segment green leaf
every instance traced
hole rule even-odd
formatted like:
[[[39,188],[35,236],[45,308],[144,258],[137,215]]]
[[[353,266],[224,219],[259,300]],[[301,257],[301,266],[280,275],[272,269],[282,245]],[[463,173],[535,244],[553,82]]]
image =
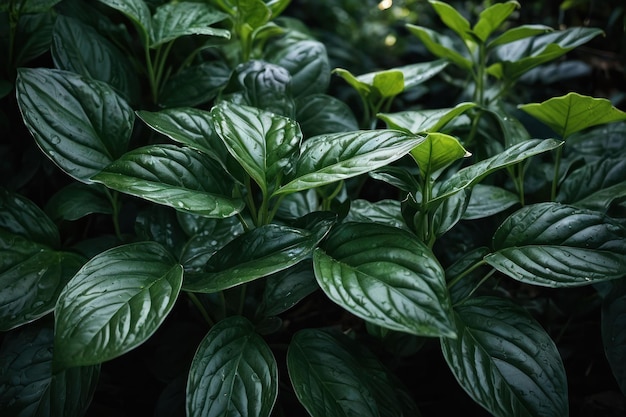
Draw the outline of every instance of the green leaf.
[[[186,1],[166,3],[158,7],[152,19],[151,48],[157,48],[166,43],[187,35],[206,35],[230,39],[230,30],[211,27],[216,23],[218,23],[226,19],[228,15],[217,10],[209,4]]]
[[[541,103],[535,103],[520,105],[519,108],[550,127],[563,138],[567,138],[572,134],[590,127],[603,124],[626,120],[626,113],[614,107],[609,100],[600,98],[595,98],[571,92],[564,96],[552,98]]]
[[[150,34],[152,33],[152,20],[151,13],[147,4],[144,0],[97,0],[100,2],[124,14],[128,18],[129,18],[137,30],[143,45],[149,45]]]
[[[439,172],[458,159],[471,156],[471,155],[460,143],[455,137],[442,133],[431,132],[427,134],[424,142],[421,143],[410,151],[411,155],[418,164],[422,178],[436,177]]]
[[[321,135],[311,138],[304,142],[296,166],[296,172],[293,179],[274,194],[285,194],[321,186],[369,172],[399,159],[426,139],[421,136],[413,135],[391,130],[371,130]]]
[[[493,4],[485,9],[480,13],[478,22],[473,26],[473,32],[483,43],[486,42],[489,36],[500,27],[513,12],[521,6],[517,1],[508,1],[506,2]]]
[[[587,163],[567,176],[562,183],[557,197],[557,201],[580,206],[581,200],[587,208],[595,208],[599,211],[608,209],[612,200],[619,199],[624,197],[624,188],[626,185],[626,159],[610,158]],[[595,207],[588,207],[591,205]]]
[[[176,211],[168,207],[157,205],[151,205],[138,213],[135,219],[134,230],[138,241],[153,241],[162,245],[167,251],[178,259],[183,248],[188,239],[184,231],[178,222],[177,218]]]
[[[265,57],[267,61],[280,66],[288,70],[291,75],[291,80],[292,90],[296,98],[309,96],[313,94],[320,94],[326,92],[330,81],[330,66],[325,46],[320,42],[312,40],[305,40],[293,43],[283,48],[268,52]]]
[[[158,328],[174,306],[182,283],[182,268],[162,246],[153,242],[141,242],[117,247],[104,252],[91,259],[71,280],[60,295],[55,312],[54,367],[60,370],[76,366],[96,364],[115,358],[135,348],[147,340]]]
[[[283,175],[288,175],[293,169],[295,154],[302,138],[302,134],[297,123],[291,119],[251,107],[239,106],[224,102],[212,109],[211,114],[216,133],[221,137],[231,155],[236,159],[250,176],[259,186],[264,196],[271,194],[280,184]]]
[[[444,357],[459,383],[474,400],[493,415],[499,417],[522,416],[528,417],[533,416],[559,417],[568,415],[567,381],[564,368],[556,346],[549,336],[527,312],[510,301],[502,298],[482,297],[468,300],[455,308],[456,329],[459,336],[455,339],[440,339]]]
[[[541,203],[527,206],[519,210],[506,219],[494,234],[493,241],[495,252],[485,257],[485,261],[501,272],[517,280],[531,284],[553,287],[564,287],[584,285],[621,277],[626,274],[626,228],[603,214],[556,203]]]
[[[429,2],[444,24],[455,32],[465,41],[472,41],[474,40],[470,35],[471,30],[470,27],[470,23],[452,6],[443,2],[433,0],[429,0]]]
[[[394,97],[404,91],[404,76],[402,72],[394,69],[391,70],[381,71],[375,74],[372,80],[372,87],[379,97],[388,98]]]
[[[182,211],[209,217],[227,217],[237,214],[244,206],[243,201],[228,197],[232,192],[233,182],[220,166],[207,157],[188,148],[180,148],[173,145],[153,145],[134,150],[127,153],[96,175],[92,179],[116,190]]]
[[[22,237],[37,243],[55,248],[60,246],[60,238],[58,228],[37,205],[25,197],[0,187],[0,229]]]
[[[401,213],[400,201],[396,200],[381,200],[373,203],[363,199],[356,199],[351,202],[350,206],[350,210],[344,221],[357,222],[372,222],[386,225],[401,229],[407,229]]]
[[[623,278],[615,287],[603,301],[601,321],[602,338],[607,359],[609,363],[614,376],[623,394],[626,393],[626,288]]]
[[[139,97],[139,82],[133,67],[127,57],[112,43],[101,35],[93,28],[82,23],[76,19],[59,15],[56,20],[53,36],[51,52],[56,68],[76,73],[83,76],[108,83],[127,99],[131,100]]]
[[[515,27],[509,29],[487,44],[488,49],[492,49],[498,46],[502,45],[530,37],[553,31],[551,27],[543,25],[523,25]]]
[[[315,274],[320,286],[330,299],[351,313],[370,322],[386,328],[423,336],[454,337],[451,320],[451,307],[445,283],[443,270],[430,250],[410,233],[400,229],[373,223],[345,223],[333,230],[323,247],[316,249],[313,256]]]
[[[90,183],[93,176],[126,151],[132,130],[134,119],[133,111],[123,99],[116,94],[108,84],[85,78],[69,72],[43,68],[39,69],[22,68],[18,71],[17,88],[18,103],[26,125],[45,154],[66,173],[81,182]]]
[[[432,216],[432,227],[436,238],[440,237],[447,232],[461,220],[469,201],[469,193],[465,190],[463,190],[447,197],[442,204],[438,205]],[[439,191],[438,183],[436,183],[434,188],[433,193],[436,196]]]
[[[517,118],[512,116],[509,111],[505,106],[505,103],[499,100],[490,103],[490,104],[486,111],[493,116],[500,127],[504,138],[505,148],[507,148],[532,138],[522,123]]]
[[[463,220],[471,220],[485,218],[502,212],[519,203],[519,199],[517,195],[509,191],[497,186],[478,184],[472,187],[470,201],[463,215]]]
[[[296,333],[291,341],[287,354],[287,364],[289,375],[297,397],[311,416],[339,417],[350,416],[394,417],[401,416],[420,416],[417,408],[406,391],[385,367],[370,351],[340,332],[331,330],[305,329]]]
[[[52,311],[62,290],[66,284],[81,267],[85,261],[82,257],[71,253],[54,251],[0,230],[0,252],[4,258],[1,264],[0,277],[0,331],[6,331],[38,319]]]
[[[460,103],[453,108],[438,109],[432,110],[412,110],[393,113],[384,113],[378,114],[378,117],[386,123],[388,128],[404,131],[404,132],[416,134],[424,132],[437,132],[444,128],[450,121],[470,109],[477,105],[474,103],[465,102],[467,103]]]
[[[358,130],[358,123],[350,107],[344,102],[334,97],[323,94],[316,94],[303,97],[296,101],[296,118],[305,137],[311,137],[328,133],[345,132]]]
[[[275,316],[289,309],[294,306],[304,298],[319,289],[313,271],[312,265],[310,261],[303,261],[290,268],[267,277],[262,299],[256,314],[262,317]]]
[[[110,201],[105,194],[104,189],[101,185],[93,184],[88,185],[80,183],[73,183],[57,191],[47,202],[45,208],[46,213],[55,221],[63,220],[74,221],[94,213],[105,214],[112,214],[113,209]]]
[[[254,330],[254,326],[245,318],[238,316],[233,316],[218,322],[209,332],[200,344],[192,362],[187,382],[186,401],[186,412],[189,417],[232,417],[236,416],[257,417],[270,416],[278,393],[278,372],[276,360],[267,344]]]
[[[165,82],[159,95],[159,103],[162,107],[173,108],[191,106],[198,106],[208,102],[215,98],[228,81],[230,76],[231,70],[223,62],[217,61],[215,62],[205,62],[187,67],[169,77]]]
[[[440,58],[446,59],[463,69],[468,70],[472,70],[472,61],[460,53],[455,51],[452,39],[444,35],[438,33],[433,30],[423,27],[410,24],[405,25],[411,33],[419,38],[424,45],[431,53]]]
[[[423,83],[438,74],[447,67],[448,63],[445,59],[435,60],[436,61],[425,62],[396,67],[393,69],[402,72],[404,79],[404,91]]]
[[[237,0],[237,6],[236,10],[238,15],[238,19],[253,28],[257,28],[262,26],[270,20],[272,16],[272,10],[265,4],[263,0]]]
[[[28,326],[20,331],[7,334],[0,349],[0,410],[3,416],[26,417],[34,416],[38,417],[55,416],[78,417],[85,415],[96,388],[99,376],[99,366],[78,367],[52,374],[52,354],[54,333],[51,325]]]
[[[187,274],[183,288],[188,291],[210,293],[234,287],[284,270],[309,257],[313,250],[328,232],[335,221],[334,215],[321,218],[318,222],[307,229],[271,224],[259,227],[236,237],[213,255],[204,266],[204,272],[197,274]]]
[[[20,11],[22,15],[19,17],[21,17],[25,14],[31,14],[44,12],[48,11],[53,8],[53,7],[62,0],[27,0],[22,2],[18,3],[21,8]],[[6,11],[11,2],[8,2],[0,6],[0,10]]]
[[[468,167],[461,169],[442,184],[440,193],[437,197],[431,200],[431,203],[437,203],[462,189],[474,185],[490,174],[498,170],[518,163],[530,157],[556,148],[564,143],[553,139],[533,139],[521,142],[490,158],[481,161]]]
[[[53,28],[56,15],[52,9],[42,13],[28,14],[21,14],[16,29],[14,44],[14,55],[12,64],[16,68],[24,66],[43,54],[49,50],[52,37]]]

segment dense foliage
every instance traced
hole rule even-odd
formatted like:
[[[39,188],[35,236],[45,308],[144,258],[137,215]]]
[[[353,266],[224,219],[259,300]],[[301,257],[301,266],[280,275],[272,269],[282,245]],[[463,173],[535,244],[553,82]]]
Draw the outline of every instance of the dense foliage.
[[[0,86],[2,126],[0,212],[0,416],[152,415],[157,416],[426,416],[458,411],[503,417],[584,415],[575,375],[592,373],[591,366],[603,367],[602,387],[612,395],[604,415],[623,414],[626,374],[626,113],[618,109],[626,90],[611,89],[605,98],[572,87],[592,73],[596,61],[576,59],[575,51],[617,32],[625,8],[614,7],[602,27],[527,20],[538,4],[521,7],[517,1],[468,5],[436,1],[142,0],[9,0],[0,6],[3,59]],[[579,10],[584,2],[563,2],[561,12]],[[605,49],[622,47],[617,35]],[[590,319],[596,332],[580,333]]]

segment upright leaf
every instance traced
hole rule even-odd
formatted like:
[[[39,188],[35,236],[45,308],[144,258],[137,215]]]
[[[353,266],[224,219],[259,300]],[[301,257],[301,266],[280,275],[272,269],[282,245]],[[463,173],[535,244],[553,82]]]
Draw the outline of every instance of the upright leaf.
[[[429,2],[445,25],[459,35],[464,41],[474,41],[470,36],[470,23],[452,6],[446,3],[440,1],[430,0]]]
[[[484,258],[493,267],[517,280],[531,284],[555,287],[587,285],[592,283],[621,277],[626,274],[626,228],[601,213],[556,203],[541,203],[524,207],[507,218],[494,234],[493,244],[496,251]]]
[[[198,348],[192,362],[187,382],[186,403],[187,417],[269,417],[278,393],[278,371],[276,361],[270,349],[263,339],[254,330],[254,326],[246,318],[234,316],[223,320],[213,326]]]
[[[274,193],[276,194],[291,193],[328,184],[372,171],[399,159],[424,140],[422,136],[415,135],[389,130],[371,130],[321,135],[311,138],[304,142],[296,166],[296,171],[293,179]]]
[[[151,13],[147,4],[144,0],[97,0],[102,3],[122,13],[131,20],[137,30],[144,45],[148,45],[152,28],[152,20]]]
[[[407,30],[420,39],[420,40],[429,51],[437,57],[448,60],[463,69],[470,70],[472,69],[472,61],[467,57],[456,51],[454,43],[452,39],[433,30],[423,27],[411,24],[407,24]]]
[[[82,417],[86,412],[97,385],[99,374],[99,366],[78,367],[55,373],[52,372],[53,346],[54,333],[52,327],[45,324],[25,328],[17,332],[7,334],[0,349],[0,410],[3,416],[36,417],[55,416]]]
[[[410,233],[400,229],[373,223],[344,223],[333,231],[323,246],[315,250],[313,258],[315,274],[320,286],[331,300],[350,312],[370,322],[386,328],[423,336],[454,337],[451,320],[451,306],[446,288],[443,270],[430,250]]]
[[[93,181],[99,182],[110,188],[183,211],[209,217],[228,217],[234,215],[244,208],[241,200],[229,197],[232,192],[232,181],[219,165],[209,158],[188,148],[181,148],[171,145],[154,145],[136,149],[127,153],[92,178]]]
[[[503,24],[513,11],[520,7],[520,4],[516,1],[509,1],[502,3],[497,3],[490,6],[483,10],[480,14],[477,22],[473,28],[473,32],[482,42],[486,42],[489,36]]]
[[[564,368],[557,348],[549,336],[531,316],[522,309],[507,300],[499,298],[482,297],[468,300],[455,308],[455,324],[458,337],[454,339],[441,339],[441,345],[444,356],[455,377],[468,394],[479,404],[496,417],[530,416],[558,417],[568,415],[567,381]]]
[[[549,126],[563,138],[567,138],[572,134],[590,127],[603,124],[626,120],[626,113],[614,107],[609,100],[605,99],[590,97],[571,92],[564,96],[552,98],[541,103],[535,103],[520,105],[519,108]]]
[[[471,155],[460,143],[455,137],[441,133],[432,132],[427,134],[425,141],[420,144],[411,150],[411,155],[417,163],[423,179],[429,180],[429,177],[436,177],[439,172],[458,159],[471,156]]]
[[[225,102],[213,109],[211,113],[213,119],[216,132],[222,139],[231,154],[241,165],[262,190],[264,196],[270,194],[278,186],[283,175],[288,175],[292,171],[296,152],[300,144],[302,137],[299,127],[293,120],[251,107],[237,106]]]
[[[173,307],[182,284],[182,268],[162,246],[153,242],[142,242],[117,247],[104,252],[90,260],[65,287],[59,298],[55,312],[54,366],[58,370],[84,365],[97,364],[118,357],[143,343],[156,331]]]
[[[16,88],[18,103],[26,125],[35,138],[39,146],[50,159],[69,175],[82,182],[89,183],[94,175],[126,151],[134,122],[134,114],[128,104],[107,84],[79,76],[69,72],[43,68],[39,69],[24,68],[19,70]]]

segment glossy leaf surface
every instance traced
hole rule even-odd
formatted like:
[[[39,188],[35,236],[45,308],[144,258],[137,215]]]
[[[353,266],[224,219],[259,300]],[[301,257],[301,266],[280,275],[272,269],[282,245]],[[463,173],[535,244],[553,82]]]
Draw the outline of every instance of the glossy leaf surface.
[[[311,137],[323,134],[337,132],[345,132],[358,130],[358,124],[352,110],[342,101],[331,96],[323,94],[316,94],[300,98],[296,103],[296,117],[303,133],[307,137]]]
[[[468,152],[455,137],[441,133],[432,132],[427,134],[425,141],[420,144],[411,150],[411,155],[417,163],[423,178],[427,178],[432,176],[436,176],[439,171],[445,168],[458,159],[472,155]]]
[[[453,337],[450,302],[445,285],[444,272],[432,253],[423,243],[407,232],[392,227],[371,223],[345,223],[333,230],[324,246],[315,250],[313,258],[315,274],[320,286],[331,300],[357,316],[383,327],[418,335]]]
[[[567,176],[561,185],[557,198],[558,202],[573,203],[580,206],[579,202],[583,201],[587,207],[596,200],[595,208],[600,211],[609,207],[612,199],[619,199],[624,197],[624,191],[626,180],[626,159],[616,158],[609,158],[588,163]]]
[[[387,124],[388,129],[396,129],[415,134],[431,131],[436,132],[440,131],[445,125],[456,117],[468,110],[476,106],[475,103],[461,103],[453,108],[430,110],[422,110],[416,111],[412,110],[395,113],[385,113],[377,115]]]
[[[483,218],[502,212],[519,203],[519,199],[517,195],[507,190],[496,186],[480,184],[476,184],[472,188],[470,200],[466,209],[463,215],[463,219],[468,220]]]
[[[122,13],[131,20],[138,31],[141,38],[147,44],[149,41],[150,35],[152,31],[152,19],[150,10],[147,4],[144,0],[97,0],[100,2]]]
[[[470,70],[472,69],[472,63],[470,59],[455,51],[453,42],[450,38],[435,31],[427,28],[411,24],[407,24],[407,29],[421,41],[431,53],[440,58],[446,59],[463,69]]]
[[[263,316],[268,316],[277,315],[289,309],[294,306],[305,297],[319,289],[314,275],[312,266],[310,261],[305,260],[286,270],[282,271],[267,278],[262,300],[258,310]]]
[[[405,416],[418,416],[419,412],[404,390],[371,352],[342,333],[330,330],[306,329],[298,332],[292,339],[287,355],[287,364],[290,378],[297,397],[311,416],[343,417],[352,415],[386,417]]]
[[[296,166],[295,178],[284,186],[277,190],[276,194],[290,193],[317,187],[366,173],[399,159],[420,143],[424,141],[423,137],[390,130],[372,130],[322,135],[311,138],[304,142]]]
[[[500,27],[506,20],[520,5],[517,1],[508,1],[506,2],[493,4],[485,9],[480,13],[479,18],[473,28],[473,32],[482,42],[486,42],[490,35]]]
[[[209,158],[188,148],[181,148],[171,145],[155,145],[137,149],[127,153],[92,178],[110,188],[154,202],[172,207],[178,210],[208,217],[229,217],[243,209],[243,201],[228,197],[232,191],[232,181],[219,165]]]
[[[73,73],[50,69],[36,69],[24,68],[19,70],[17,85],[18,102],[26,125],[45,154],[64,171],[77,180],[87,183],[91,182],[90,178],[126,151],[134,120],[134,114],[126,102],[113,91],[107,84],[79,76]]]
[[[564,96],[552,98],[541,103],[536,103],[521,105],[519,108],[549,126],[563,138],[568,138],[571,134],[596,125],[626,120],[626,113],[612,106],[611,102],[607,99],[595,98],[571,92]]]
[[[626,229],[608,217],[596,212],[556,203],[540,203],[522,208],[506,219],[496,232],[493,239],[495,252],[484,258],[490,265],[513,278],[527,283],[552,287],[586,285],[596,281],[600,281],[622,277],[626,272]]]
[[[199,346],[192,362],[187,382],[186,405],[187,417],[266,417],[270,415],[278,393],[278,371],[276,361],[270,349],[263,339],[254,331],[254,327],[246,318],[234,316],[223,320],[213,326]]]
[[[455,308],[455,320],[458,337],[454,339],[441,339],[442,352],[456,379],[470,396],[493,415],[499,417],[522,416],[526,417],[543,416],[559,417],[568,415],[567,380],[559,353],[553,341],[534,319],[521,308],[504,299],[482,297],[469,300]]]
[[[55,311],[55,327],[54,356],[55,368],[60,370],[76,366],[96,364],[115,358],[140,345],[154,333],[173,307],[182,283],[182,268],[162,246],[152,241],[119,246],[104,252],[91,259],[66,286],[60,296]]]
[[[43,211],[30,200],[19,194],[0,188],[0,228],[7,232],[20,236],[34,242],[52,247],[56,247],[60,246],[60,235],[57,227]]]
[[[48,201],[45,208],[46,213],[54,220],[63,220],[74,221],[93,213],[112,214],[112,206],[110,201],[106,196],[101,185],[91,184],[73,183],[55,193]]]

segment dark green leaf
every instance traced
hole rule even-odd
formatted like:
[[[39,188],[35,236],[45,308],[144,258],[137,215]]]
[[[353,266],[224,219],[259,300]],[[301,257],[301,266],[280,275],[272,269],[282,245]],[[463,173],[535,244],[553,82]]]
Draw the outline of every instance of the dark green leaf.
[[[396,129],[415,134],[431,131],[436,132],[440,131],[446,124],[456,117],[477,105],[474,103],[461,103],[453,108],[430,110],[420,110],[416,111],[412,110],[395,113],[387,113],[379,114],[378,117],[384,121],[389,129]]]
[[[472,187],[470,201],[463,215],[463,220],[471,220],[483,218],[502,212],[519,203],[519,199],[517,195],[509,191],[499,187],[490,185],[477,184]]]
[[[92,184],[72,183],[55,193],[48,201],[45,208],[46,213],[55,221],[62,220],[73,221],[94,213],[107,214],[112,214],[112,208],[111,202],[107,197],[102,186],[97,184]]]
[[[48,11],[53,8],[53,7],[62,0],[26,0],[19,3],[21,7],[20,11],[22,14],[26,14],[39,13]],[[3,6],[0,6],[0,10],[3,10]],[[7,2],[7,6],[10,4]]]
[[[138,240],[154,241],[162,245],[166,250],[177,258],[179,258],[184,245],[187,241],[187,237],[177,220],[176,211],[168,207],[156,205],[150,207],[139,212],[135,219],[134,229],[137,236]]]
[[[303,261],[288,269],[267,277],[263,295],[262,301],[258,309],[257,314],[263,317],[277,315],[289,309],[294,306],[304,298],[315,291],[319,288],[315,279],[311,262],[309,261]]]
[[[556,203],[540,203],[522,208],[506,219],[496,232],[493,239],[495,252],[485,257],[486,261],[495,268],[517,280],[531,284],[555,287],[586,285],[596,281],[602,281],[621,277],[626,274],[626,229],[608,217],[596,212]]]
[[[234,316],[221,321],[212,328],[199,346],[192,362],[187,384],[186,406],[187,416],[192,417],[266,417],[271,414],[278,392],[278,371],[276,361],[270,349],[262,338],[255,332],[252,324],[244,317]]]
[[[470,34],[471,31],[469,22],[451,5],[443,2],[433,0],[429,0],[429,2],[444,24],[455,32],[465,41],[474,41]]]
[[[23,68],[19,70],[17,82],[17,99],[26,125],[45,154],[69,175],[82,182],[89,183],[91,177],[126,151],[130,137],[134,120],[133,111],[124,100],[120,97],[105,83],[85,78],[69,72],[43,68],[39,69]]]
[[[296,101],[296,118],[305,137],[311,137],[328,133],[345,132],[358,130],[358,123],[350,107],[344,102],[334,97],[322,94],[316,94],[303,97]]]
[[[186,68],[168,78],[164,84],[159,96],[159,104],[165,107],[173,108],[177,107],[196,106],[206,103],[215,98],[228,81],[230,74],[230,69],[222,62],[217,61],[215,62],[204,62]]]
[[[22,417],[46,417],[53,416],[80,417],[84,415],[90,403],[98,382],[99,366],[73,368],[53,374],[52,370],[53,348],[53,327],[44,325],[27,327],[18,332],[8,334],[0,348],[0,409],[3,416]]]
[[[452,39],[444,35],[438,33],[433,30],[423,27],[410,24],[407,24],[407,28],[413,35],[417,36],[427,49],[438,58],[442,58],[448,60],[463,69],[470,70],[472,69],[472,64],[471,60],[454,50],[454,45]]]
[[[297,397],[311,416],[340,417],[348,416],[379,417],[420,416],[417,408],[406,391],[371,352],[345,335],[336,331],[306,329],[298,332],[293,338],[287,354],[287,364],[290,378]]]
[[[543,25],[522,25],[520,26],[514,27],[507,30],[492,41],[488,43],[488,48],[491,49],[496,47],[502,45],[523,39],[553,31],[551,27]]]
[[[300,144],[302,135],[298,125],[291,119],[251,107],[238,106],[224,102],[218,106],[214,107],[211,114],[216,132],[221,138],[232,155],[259,186],[264,196],[271,194],[280,184],[283,175],[288,175],[293,169],[295,154]]]
[[[127,153],[92,178],[110,188],[183,211],[209,217],[229,217],[239,212],[244,206],[242,201],[228,197],[232,192],[233,183],[230,177],[211,159],[189,148],[181,148],[171,145],[155,145],[137,149]]]
[[[360,175],[389,164],[405,155],[412,149],[424,141],[424,137],[390,130],[371,130],[321,135],[311,138],[304,142],[296,167],[295,179],[276,191],[276,194],[290,193],[329,184],[337,181]]]
[[[313,256],[315,273],[318,283],[330,299],[350,312],[370,322],[389,329],[402,331],[416,335],[454,337],[451,320],[451,307],[445,283],[443,270],[430,250],[412,234],[400,229],[373,223],[345,223],[333,230],[323,247],[316,249]]]
[[[13,234],[18,235],[34,242],[52,247],[60,247],[60,239],[59,232],[56,226],[39,207],[25,197],[2,188],[0,188],[0,228]]]
[[[609,158],[588,163],[571,173],[562,183],[557,198],[558,201],[578,205],[581,200],[585,202],[586,207],[602,210],[608,208],[612,199],[624,198],[624,190],[626,179],[626,159],[621,159]],[[596,201],[595,207],[588,207],[594,201]],[[605,196],[605,198],[597,198],[600,196]],[[602,192],[608,189],[608,193]],[[616,192],[618,189],[623,191]]]
[[[144,0],[97,0],[102,3],[122,13],[132,21],[139,34],[141,40],[144,45],[147,45],[151,36],[152,30],[152,20],[151,13],[147,4]]]
[[[59,370],[82,365],[97,364],[117,357],[139,346],[154,333],[174,306],[182,283],[182,268],[163,247],[154,242],[144,242],[120,246],[102,253],[90,260],[65,287],[59,298],[55,311],[54,366]]]
[[[465,190],[464,190],[449,196],[439,205],[437,207],[432,217],[432,226],[436,238],[440,237],[454,227],[462,218],[466,210],[469,200],[469,193]],[[435,195],[439,192],[439,188],[436,184],[434,188]]]
[[[190,291],[210,293],[233,287],[256,279],[282,271],[309,257],[312,251],[326,234],[334,222],[334,217],[321,220],[309,230],[274,224],[265,225],[252,230],[237,237],[218,251],[209,259],[204,268],[204,272],[199,274],[190,274],[185,278],[184,289]]]
[[[445,271],[446,280],[448,283],[451,300],[455,304],[460,302],[471,295],[477,288],[478,284],[489,270],[488,266],[472,270],[468,273],[471,268],[482,262],[483,258],[490,253],[488,248],[484,247],[478,247],[478,248],[468,251],[463,254],[450,266]],[[461,276],[462,279],[458,280]]]
[[[532,138],[522,123],[517,118],[510,115],[508,110],[505,107],[505,103],[499,100],[498,100],[489,105],[489,107],[485,110],[490,113],[496,120],[500,127],[504,140],[505,148],[507,148]]]
[[[394,200],[381,200],[373,203],[363,199],[356,199],[351,202],[349,212],[344,221],[357,222],[374,222],[402,229],[407,229],[401,213],[400,201]]]
[[[320,209],[320,201],[316,191],[311,189],[306,191],[294,193],[287,195],[283,198],[277,211],[276,217],[285,220],[293,220],[311,213]]]
[[[18,68],[23,66],[45,53],[49,50],[56,16],[52,9],[42,13],[28,14],[22,14],[18,22],[14,43],[15,46],[14,51],[13,65]]]
[[[93,28],[82,23],[78,20],[60,15],[56,20],[53,36],[52,49],[52,57],[57,68],[79,74],[87,77],[105,82],[113,87],[128,100],[133,100],[139,96],[139,82],[129,60],[115,45],[101,35]]]
[[[206,35],[224,38],[230,38],[230,32],[225,29],[211,27],[216,23],[220,22],[226,19],[228,15],[217,10],[207,3],[202,3],[186,1],[166,3],[158,8],[152,19],[151,48],[156,48],[166,43],[187,35]]]
[[[602,331],[602,338],[606,355],[612,371],[617,381],[622,393],[626,395],[626,285],[624,285],[624,279],[621,279],[621,285],[616,286],[615,288],[604,301],[602,307],[601,327]]]
[[[527,312],[506,299],[482,297],[469,300],[456,307],[455,321],[458,338],[440,340],[445,359],[460,384],[475,401],[497,417],[530,416],[560,417],[568,415],[567,381],[562,362],[555,344],[541,327]]]

